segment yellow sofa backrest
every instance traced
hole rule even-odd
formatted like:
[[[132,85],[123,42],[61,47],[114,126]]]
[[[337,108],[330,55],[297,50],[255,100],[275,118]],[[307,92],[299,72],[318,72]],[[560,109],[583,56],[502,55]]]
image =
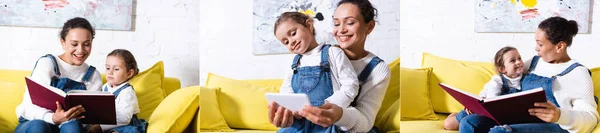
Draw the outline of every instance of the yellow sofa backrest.
[[[483,89],[483,86],[496,72],[491,62],[476,62],[455,60],[424,53],[423,56],[422,67],[431,67],[433,72],[430,76],[430,97],[435,112],[442,113],[458,112],[464,107],[439,87],[438,83],[440,82],[449,83],[455,87],[463,89],[472,93],[477,94]],[[594,85],[594,95],[599,98],[600,94],[600,67],[598,67],[589,69],[592,73],[592,78]]]
[[[0,81],[12,82],[21,85],[25,86],[25,82],[24,77],[29,76],[30,76],[31,72],[30,70],[16,70],[4,69],[0,69]],[[168,95],[172,92],[182,87],[179,79],[171,77],[165,77],[163,83],[162,88],[164,92]],[[106,79],[104,74],[102,74],[102,84],[106,83]]]

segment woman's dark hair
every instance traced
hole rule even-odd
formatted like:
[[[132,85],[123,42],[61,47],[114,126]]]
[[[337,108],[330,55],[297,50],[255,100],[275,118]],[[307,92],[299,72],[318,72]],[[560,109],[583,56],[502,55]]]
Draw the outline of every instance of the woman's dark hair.
[[[73,18],[64,23],[64,24],[61,31],[60,32],[60,38],[63,40],[65,40],[65,38],[68,33],[71,29],[82,28],[87,30],[90,31],[93,40],[95,35],[95,31],[94,29],[89,22],[84,18],[78,17],[74,17],[76,18]]]
[[[508,52],[513,50],[517,50],[516,48],[509,46],[507,46],[502,48],[498,51],[497,51],[494,57],[494,64],[497,70],[501,68],[504,68],[504,62],[503,55]]]
[[[364,17],[364,22],[367,23],[368,23],[373,20],[377,16],[378,12],[378,10],[374,7],[372,5],[368,0],[341,0],[340,2],[339,0],[337,7],[345,3],[350,3],[356,5],[360,10],[361,15]]]
[[[274,35],[277,30],[278,26],[283,22],[288,20],[289,19],[293,20],[294,21],[299,24],[303,25],[304,27],[309,28],[309,26],[306,22],[306,20],[311,19],[309,16],[299,12],[284,12],[279,16],[274,25]],[[316,35],[316,32],[314,32],[314,27],[313,29],[313,35]]]
[[[560,17],[553,17],[546,19],[543,21],[538,25],[538,29],[539,29],[545,32],[546,38],[546,39],[550,40],[553,45],[557,45],[560,41],[564,41],[569,47],[571,45],[573,37],[577,34],[578,30],[578,25],[576,21],[572,20],[568,20],[564,18]]]
[[[132,69],[134,70],[134,73],[132,77],[128,79],[128,80],[132,78],[138,74],[139,72],[139,70],[137,66],[137,63],[132,53],[127,50],[123,49],[115,49],[106,56],[113,56],[121,58],[124,62],[127,70],[125,71],[128,71]]]

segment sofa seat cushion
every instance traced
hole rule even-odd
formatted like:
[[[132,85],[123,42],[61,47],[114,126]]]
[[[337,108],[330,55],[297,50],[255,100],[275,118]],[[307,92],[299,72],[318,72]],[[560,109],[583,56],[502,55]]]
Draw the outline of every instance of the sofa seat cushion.
[[[443,128],[444,124],[444,120],[447,118],[448,114],[436,114],[439,120],[423,120],[405,121],[401,121],[400,123],[401,125],[400,132],[405,133],[457,133],[457,131],[448,131],[444,129]]]

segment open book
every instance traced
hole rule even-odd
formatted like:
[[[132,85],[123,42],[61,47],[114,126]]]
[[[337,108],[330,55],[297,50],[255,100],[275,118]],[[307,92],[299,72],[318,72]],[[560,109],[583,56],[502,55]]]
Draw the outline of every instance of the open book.
[[[57,100],[61,105],[61,106],[65,111],[75,106],[82,105],[85,109],[87,111],[80,114],[86,117],[80,120],[83,124],[116,124],[115,98],[113,94],[109,92],[96,91],[76,90],[72,90],[66,93],[59,89],[48,85],[42,85],[34,81],[27,77],[25,77],[27,87],[32,103],[43,108],[48,109],[52,111],[56,111],[57,107],[55,103]]]
[[[535,108],[534,103],[539,102],[546,102],[545,92],[542,88],[538,88],[526,91],[515,93],[498,96],[484,99],[474,94],[440,83],[440,86],[460,103],[472,112],[481,115],[486,116],[492,119],[498,123],[496,124],[506,124],[529,123],[543,123],[545,122],[535,116],[529,115],[528,109]]]

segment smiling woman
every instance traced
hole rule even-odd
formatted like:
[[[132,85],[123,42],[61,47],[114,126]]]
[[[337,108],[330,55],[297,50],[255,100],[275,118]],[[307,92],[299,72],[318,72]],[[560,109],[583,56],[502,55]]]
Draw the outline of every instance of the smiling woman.
[[[60,40],[64,53],[58,56],[49,54],[41,57],[36,63],[32,72],[30,78],[41,84],[50,85],[66,92],[70,90],[88,90],[99,91],[102,84],[100,74],[94,67],[87,64],[85,62],[91,52],[93,39],[95,32],[90,23],[85,18],[73,18],[65,23],[60,34]],[[27,88],[24,93],[22,103],[18,105],[16,111],[19,117],[19,124],[16,128],[15,132],[23,132],[27,131],[32,132],[82,132],[84,129],[79,121],[83,116],[78,116],[86,110],[81,106],[76,106],[69,109],[63,109],[57,104],[60,107],[56,110],[49,110],[32,104]]]

